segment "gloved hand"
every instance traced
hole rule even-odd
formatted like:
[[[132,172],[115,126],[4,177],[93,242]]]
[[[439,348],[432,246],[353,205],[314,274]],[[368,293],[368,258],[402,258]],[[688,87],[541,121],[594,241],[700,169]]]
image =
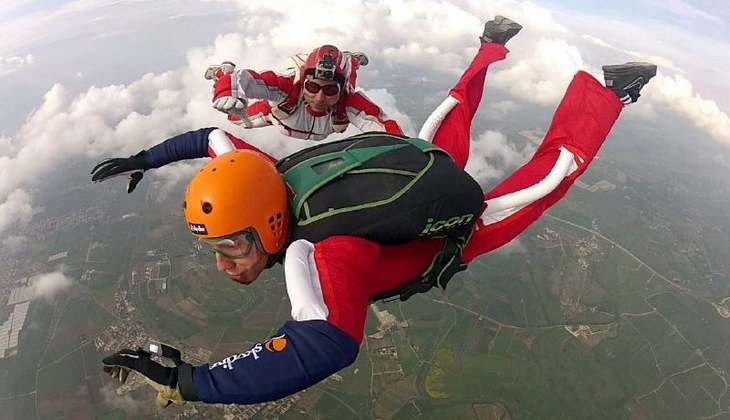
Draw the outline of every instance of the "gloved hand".
[[[108,158],[101,161],[92,169],[91,173],[93,182],[100,182],[118,176],[125,176],[128,178],[127,187],[127,193],[131,193],[143,177],[143,173],[149,168],[144,158],[145,151],[143,150],[135,155],[125,158]]]
[[[235,64],[226,61],[219,65],[209,66],[205,74],[206,79],[215,81],[213,88],[213,107],[218,110],[228,115],[228,120],[236,124],[251,128],[251,124],[246,109],[248,103],[247,99],[243,93],[238,91],[238,84],[237,82],[240,72],[235,70]]]
[[[178,386],[178,367],[168,367],[151,360],[151,353],[139,347],[137,350],[125,349],[119,351],[103,359],[102,362],[104,365],[103,370],[113,378],[118,380],[122,383],[126,382],[130,371],[135,371],[144,376],[149,385],[153,387],[157,393],[156,402],[161,407],[166,407],[172,403],[180,405],[188,402],[182,395]]]

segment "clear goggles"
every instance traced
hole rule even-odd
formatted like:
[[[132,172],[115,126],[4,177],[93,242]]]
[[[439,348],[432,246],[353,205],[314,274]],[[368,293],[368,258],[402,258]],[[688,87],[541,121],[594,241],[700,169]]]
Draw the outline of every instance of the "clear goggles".
[[[229,236],[210,239],[201,239],[201,241],[211,247],[213,253],[228,259],[241,259],[247,257],[252,251],[255,241],[255,236],[252,230],[246,230]]]

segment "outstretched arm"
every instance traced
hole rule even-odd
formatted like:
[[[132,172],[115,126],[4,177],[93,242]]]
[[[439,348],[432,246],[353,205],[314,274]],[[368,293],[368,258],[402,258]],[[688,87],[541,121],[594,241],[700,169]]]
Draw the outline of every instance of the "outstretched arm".
[[[183,361],[179,350],[152,342],[147,348],[123,349],[103,359],[103,370],[113,378],[125,384],[131,371],[141,374],[158,394],[156,400],[160,406],[165,407],[171,403],[182,404],[186,402],[201,401],[208,403],[228,403],[251,404],[276,400],[311,386],[353,362],[358,352],[358,342],[326,320],[313,320],[298,322],[287,322],[275,335],[243,352],[228,357],[219,362],[195,367]],[[164,365],[152,359],[153,354],[175,362],[175,366]]]
[[[275,162],[274,158],[242,140],[218,128],[206,128],[198,130],[187,132],[168,139],[154,146],[148,150],[143,150],[136,154],[127,158],[108,158],[101,161],[91,170],[92,182],[100,182],[118,176],[124,176],[128,177],[127,192],[131,193],[142,178],[145,171],[151,169],[158,168],[171,163],[183,160],[207,157],[213,157],[235,149],[244,149],[253,150],[263,154],[273,162]]]
[[[210,66],[206,72],[206,79],[216,80],[213,87],[213,107],[218,110],[227,114],[229,121],[247,128],[262,127],[270,124],[267,117],[271,112],[271,108],[267,101],[280,102],[291,92],[294,78],[293,74],[280,75],[270,71],[258,72],[248,69],[235,69],[235,65],[229,61],[217,66]],[[262,99],[260,100],[249,105],[249,99]],[[265,104],[266,110],[256,102]]]
[[[274,158],[252,145],[218,128],[206,128],[188,132],[171,138],[145,151],[145,159],[150,168],[157,168],[176,161],[206,157],[214,157],[236,149],[243,149],[256,151],[266,156],[275,163]]]
[[[397,122],[387,116],[382,109],[361,92],[357,92],[349,93],[347,98],[346,109],[348,117],[351,123],[363,132],[370,131],[381,131],[398,135],[403,135],[402,130]]]
[[[201,158],[209,156],[208,147],[209,135],[217,129],[213,128],[206,128],[198,130],[187,132],[170,138],[144,151],[143,154],[145,161],[149,169],[158,168],[174,162],[191,159]]]
[[[245,352],[232,355],[216,363],[190,368],[180,368],[179,385],[183,395],[196,395],[197,399],[207,403],[228,403],[251,404],[276,400],[312,386],[355,361],[358,352],[359,344],[341,330],[325,320],[310,320],[301,322],[289,321],[269,339],[256,344]]]

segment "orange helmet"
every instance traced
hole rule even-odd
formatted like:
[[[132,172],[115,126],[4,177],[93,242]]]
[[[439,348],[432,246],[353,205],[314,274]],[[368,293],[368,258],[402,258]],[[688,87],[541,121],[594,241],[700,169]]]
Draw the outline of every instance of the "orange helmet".
[[[258,152],[246,150],[236,150],[216,157],[200,169],[190,182],[186,191],[183,206],[185,217],[192,234],[200,238],[218,238],[234,234],[251,228],[256,232],[265,252],[272,255],[277,253],[284,247],[288,226],[288,203],[286,187],[282,176],[272,162]]]

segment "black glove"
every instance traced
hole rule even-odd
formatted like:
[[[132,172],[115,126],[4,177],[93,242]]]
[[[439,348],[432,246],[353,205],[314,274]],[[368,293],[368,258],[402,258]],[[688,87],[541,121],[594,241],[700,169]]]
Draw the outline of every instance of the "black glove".
[[[125,158],[108,158],[101,161],[92,169],[91,173],[93,182],[100,182],[113,177],[120,176],[125,176],[128,178],[127,187],[127,192],[131,193],[143,177],[143,173],[149,168],[144,157],[145,151],[143,150],[135,155]]]
[[[135,350],[123,349],[103,359],[103,370],[113,378],[125,383],[130,371],[135,371],[144,376],[147,381],[157,392],[156,403],[162,407],[166,407],[172,403],[177,404],[183,404],[189,401],[198,401],[197,396],[188,391],[184,397],[180,389],[178,379],[181,367],[185,368],[189,376],[191,366],[181,361],[178,350],[165,345],[150,345],[160,356],[171,358],[175,363],[176,367],[168,367],[151,360],[151,353],[141,348]]]

